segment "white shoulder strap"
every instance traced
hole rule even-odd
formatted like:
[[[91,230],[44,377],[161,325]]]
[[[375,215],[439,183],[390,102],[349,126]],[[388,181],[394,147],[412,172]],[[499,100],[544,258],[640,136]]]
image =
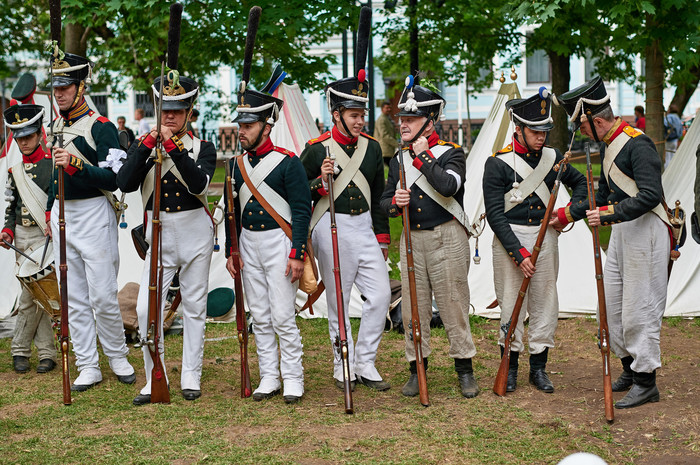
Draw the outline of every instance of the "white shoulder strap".
[[[250,179],[254,186],[275,211],[287,222],[291,224],[292,217],[291,208],[286,200],[266,183],[265,180],[274,169],[288,156],[277,151],[273,151],[264,157],[262,161],[253,168],[245,154],[242,158],[246,171],[249,175]],[[248,201],[252,197],[252,193],[246,182],[244,182],[239,191],[239,196],[241,209],[244,210]]]
[[[549,202],[550,193],[546,185],[543,181],[551,170],[556,160],[556,153],[554,149],[545,146],[542,151],[542,156],[537,166],[533,169],[519,156],[512,152],[496,155],[496,156],[514,170],[523,180],[519,184],[517,190],[519,190],[522,198],[527,198],[531,193],[536,193],[545,205]],[[518,204],[510,202],[510,198],[515,194],[517,188],[513,188],[504,195],[504,211],[508,212]]]
[[[44,213],[48,198],[48,196],[36,183],[31,180],[25,171],[23,163],[19,163],[12,168],[12,174],[18,193],[27,209],[35,221],[37,225],[41,227],[42,231],[46,228],[45,213]]]

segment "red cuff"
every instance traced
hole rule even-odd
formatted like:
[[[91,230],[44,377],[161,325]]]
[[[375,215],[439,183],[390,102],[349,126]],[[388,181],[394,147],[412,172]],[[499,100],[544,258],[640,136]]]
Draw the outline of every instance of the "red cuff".
[[[45,220],[47,224],[47,225],[51,223],[50,222],[51,211],[45,211]]]
[[[177,148],[177,146],[173,140],[171,139],[173,138],[166,140],[163,144],[163,148],[169,153]]]
[[[421,166],[422,168],[423,163],[418,156],[415,158],[414,158],[412,163],[414,167],[420,170]]]
[[[146,146],[147,148],[151,149],[155,148],[156,144],[156,139],[149,133],[146,137],[142,139],[142,144]]]
[[[64,172],[69,175],[71,176],[75,174],[78,170],[75,166],[69,165],[69,166],[64,168]]]
[[[11,241],[12,243],[14,240],[14,233],[11,229],[7,228],[3,228],[1,232],[7,233],[12,238]]]
[[[559,221],[562,225],[566,225],[569,224],[569,221],[566,214],[566,209],[567,208],[563,207],[557,210],[557,216],[559,220]]]
[[[322,176],[319,176],[318,179],[321,179],[321,185],[317,190],[318,193],[323,196],[327,196],[329,194],[323,185],[323,183]]]
[[[381,243],[390,244],[391,240],[391,238],[390,234],[376,234],[376,236],[378,243],[383,244]]]
[[[531,256],[531,254],[527,249],[523,247],[524,248],[519,249],[519,253],[522,255],[523,259]]]

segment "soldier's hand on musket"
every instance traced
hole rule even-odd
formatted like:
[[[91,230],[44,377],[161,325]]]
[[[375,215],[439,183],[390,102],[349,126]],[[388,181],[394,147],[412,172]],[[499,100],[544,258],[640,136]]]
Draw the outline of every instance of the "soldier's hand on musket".
[[[555,230],[560,232],[564,229],[565,225],[564,225],[560,222],[558,217],[557,215],[553,213],[551,217],[549,222],[549,226],[553,227]]]
[[[387,261],[388,257],[388,247],[381,247],[381,249],[384,261]]]
[[[530,258],[531,257],[526,257],[520,264],[519,266],[523,274],[526,278],[531,278],[535,272],[537,270],[536,269]]]
[[[425,151],[429,150],[429,146],[427,138],[424,136],[419,136],[413,143],[413,150],[415,154],[419,154]]]
[[[398,188],[400,189],[396,189],[394,197],[397,207],[403,208],[409,204],[410,198],[410,189],[402,189]]]
[[[226,267],[226,268],[229,272],[232,278],[236,279],[236,270],[234,266],[234,257],[238,258],[239,267],[242,271],[242,269],[244,265],[242,260],[239,255],[230,255],[227,260]]]
[[[596,210],[588,210],[586,211],[586,215],[588,219],[588,222],[589,226],[594,227],[599,226],[601,225],[600,218],[600,212],[598,208],[594,209]]]
[[[1,232],[3,233],[0,233],[0,240],[5,241],[10,244],[12,243],[12,236],[5,232]],[[9,249],[9,246],[3,242],[0,241],[0,246],[4,248]]]
[[[285,272],[285,276],[291,276],[291,282],[296,282],[302,276],[304,268],[304,260],[290,258],[288,261]]]
[[[53,156],[56,166],[62,166],[64,169],[70,166],[71,154],[63,148],[55,147],[53,149]]]
[[[329,175],[333,175],[334,173],[334,160],[330,158],[325,158],[321,166],[321,174],[324,181],[326,180]]]
[[[165,141],[169,139],[173,136],[173,132],[168,126],[162,125],[161,128],[162,141]],[[153,138],[157,140],[158,132],[157,127],[155,127],[151,129],[151,133],[150,133]]]

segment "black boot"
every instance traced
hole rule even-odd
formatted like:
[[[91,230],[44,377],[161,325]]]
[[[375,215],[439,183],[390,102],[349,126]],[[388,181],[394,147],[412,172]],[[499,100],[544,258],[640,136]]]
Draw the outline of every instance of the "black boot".
[[[554,387],[546,372],[546,365],[548,357],[548,348],[545,348],[545,350],[538,354],[530,354],[530,370],[529,381],[539,390],[549,393],[554,393]]]
[[[472,359],[468,358],[469,359],[455,359],[455,369],[457,373],[462,395],[467,398],[475,398],[479,393],[479,388],[473,374]]]
[[[631,368],[631,365],[634,359],[630,355],[621,359],[623,370],[619,377],[612,384],[612,392],[622,392],[630,389],[633,383],[633,372]]]
[[[514,351],[510,351],[509,368],[508,372],[507,381],[506,392],[514,392],[517,387],[517,380],[519,363],[518,360],[519,356],[519,352]],[[499,345],[501,353],[501,357],[503,357],[504,351],[504,347]]]
[[[13,356],[13,367],[16,373],[24,373],[28,372],[30,368],[29,363],[29,358],[22,356]]]
[[[615,404],[615,408],[621,409],[637,407],[648,402],[658,402],[660,397],[658,389],[656,385],[656,370],[651,373],[643,373],[633,372],[633,385],[627,394],[619,401]]]
[[[410,376],[408,380],[402,388],[402,395],[412,397],[419,395],[419,390],[417,372],[417,368],[416,361],[411,361],[409,366]],[[428,358],[423,358],[424,366],[427,372],[428,362]]]

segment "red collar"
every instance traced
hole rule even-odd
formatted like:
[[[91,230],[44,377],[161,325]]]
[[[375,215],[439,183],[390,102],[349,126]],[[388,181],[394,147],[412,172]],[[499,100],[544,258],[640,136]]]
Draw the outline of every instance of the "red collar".
[[[529,150],[517,140],[515,133],[513,136],[513,147],[516,153],[523,154],[525,154],[529,152]]]
[[[429,147],[431,148],[438,144],[439,140],[440,140],[439,136],[436,131],[433,131],[428,137],[427,139]],[[410,145],[410,150],[414,151],[413,150],[413,144]]]
[[[274,149],[274,145],[269,137],[260,145],[259,145],[257,149],[252,151],[248,151],[249,154],[257,156],[261,156],[266,154],[270,152]]]
[[[627,122],[618,117],[616,122],[608,133],[603,139],[606,144],[609,145],[615,140],[615,138],[621,134],[626,126],[631,126]]]
[[[349,137],[345,135],[334,125],[331,132],[334,140],[336,140],[339,144],[344,145],[353,145],[357,143],[358,139],[357,137]]]
[[[48,154],[44,150],[41,144],[39,144],[35,151],[29,155],[22,155],[23,161],[25,163],[36,163],[43,158],[50,158],[50,154]]]

